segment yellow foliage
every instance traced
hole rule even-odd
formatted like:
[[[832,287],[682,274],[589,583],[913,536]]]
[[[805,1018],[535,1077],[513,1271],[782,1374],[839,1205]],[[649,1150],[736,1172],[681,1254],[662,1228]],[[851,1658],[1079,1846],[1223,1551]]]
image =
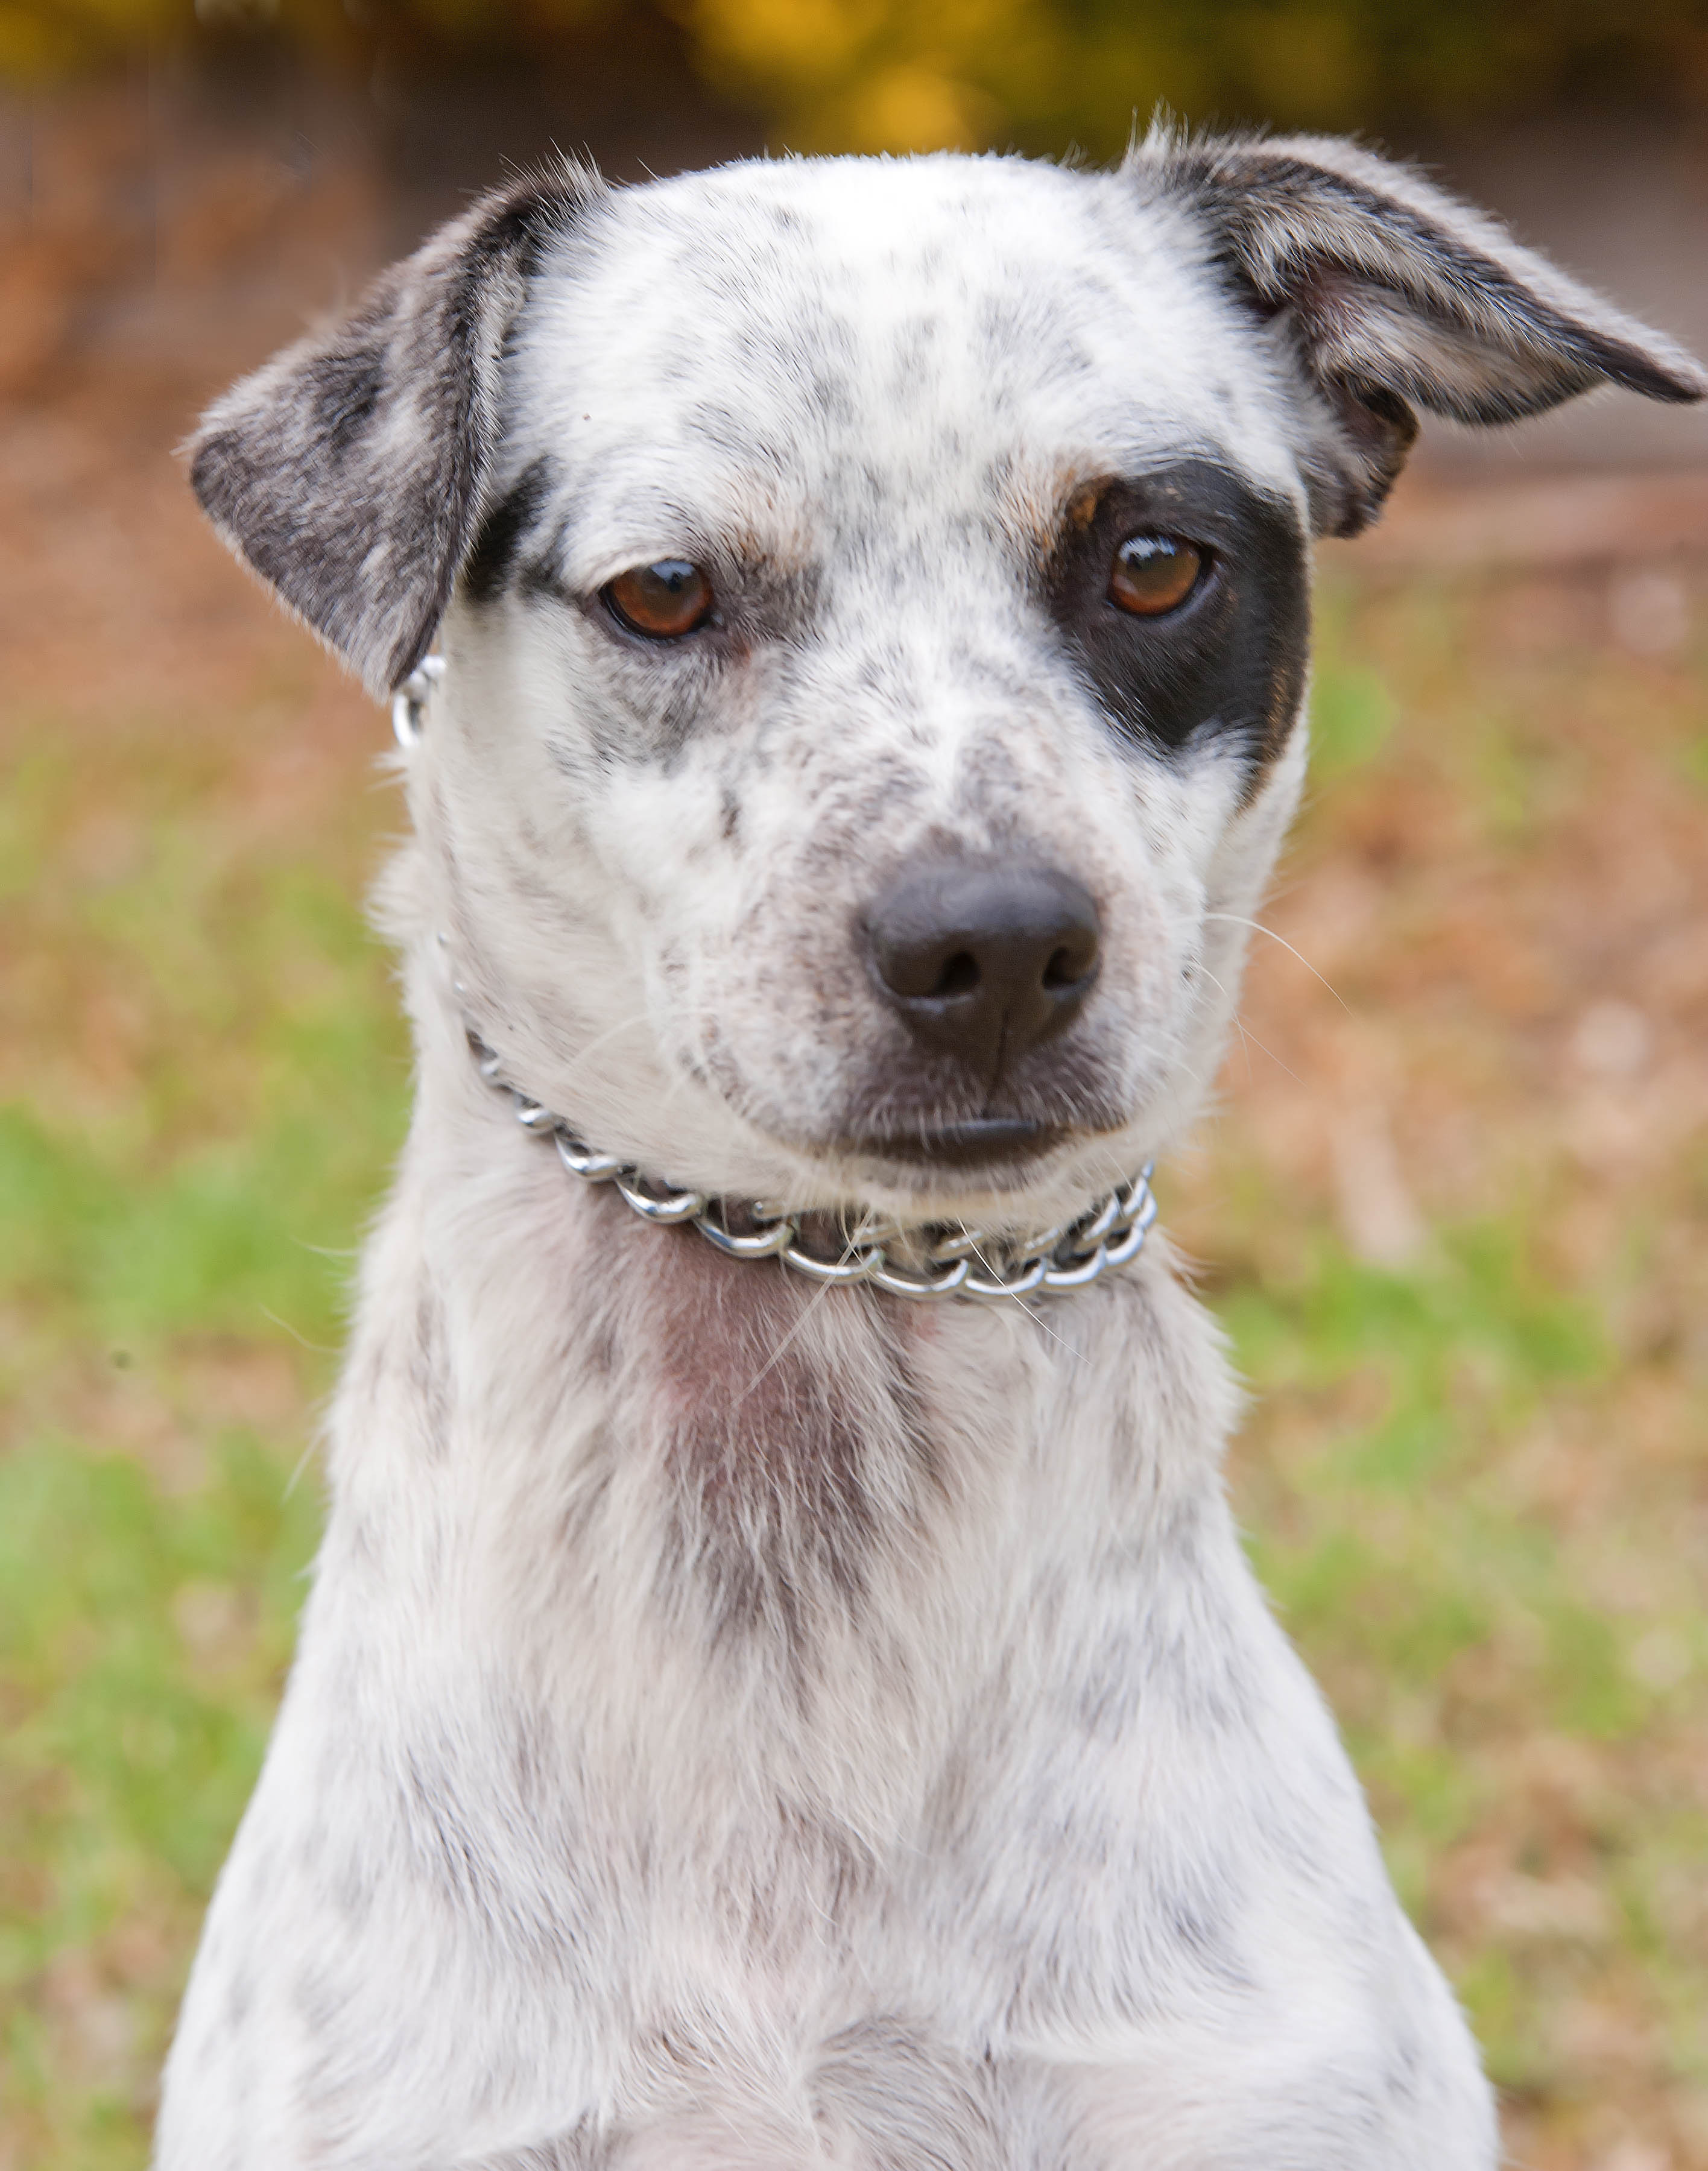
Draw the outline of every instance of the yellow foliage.
[[[883,0],[698,0],[685,13],[708,51],[751,81],[796,89],[843,80],[884,29],[886,11]]]
[[[1522,111],[1564,98],[1708,104],[1708,0],[1523,0],[1494,8],[1485,0],[1173,0],[1166,9],[1131,0],[669,0],[693,35],[703,69],[722,88],[762,107],[782,140],[801,147],[898,150],[970,142],[1059,150],[1072,141],[1100,155],[1114,152],[1159,100],[1190,115],[1326,127],[1369,126],[1398,113],[1452,121],[1486,111]]]
[[[1172,0],[1166,8],[1134,0],[0,0],[0,78],[29,79],[124,56],[255,29],[368,72],[382,50],[429,64],[524,56],[545,71],[577,66],[590,23],[654,30],[660,11],[680,25],[694,62],[716,88],[764,115],[773,142],[805,149],[913,150],[937,145],[1114,153],[1159,100],[1191,116],[1332,127],[1381,126],[1394,116],[1448,121],[1597,98],[1699,107],[1708,103],[1708,0]]]
[[[1249,106],[1248,81],[1259,88],[1258,105],[1304,121],[1329,126],[1356,121],[1378,74],[1354,3],[1218,8],[1189,3],[1167,16],[1127,4],[1073,5],[1061,0],[679,0],[709,73],[726,90],[760,99],[780,123],[784,140],[800,148],[912,149],[1078,137],[1097,152],[1114,151],[1159,99],[1190,110],[1218,98]]]
[[[931,7],[910,6],[905,0],[687,0],[679,11],[695,38],[706,70],[725,90],[752,98],[756,91],[781,123],[782,140],[798,149],[906,152],[938,147],[977,148],[1001,132],[1006,103],[980,64],[980,55],[1018,53],[1049,40],[1050,8],[1033,0],[940,0]]]
[[[987,137],[995,114],[994,103],[969,85],[925,65],[905,63],[885,69],[857,84],[827,115],[829,140],[855,152],[925,151],[938,148],[977,149]]]

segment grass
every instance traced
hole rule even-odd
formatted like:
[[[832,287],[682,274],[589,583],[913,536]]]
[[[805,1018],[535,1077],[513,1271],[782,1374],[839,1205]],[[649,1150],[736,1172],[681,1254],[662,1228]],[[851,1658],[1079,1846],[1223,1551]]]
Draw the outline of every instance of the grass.
[[[1335,981],[1337,1001],[1277,950],[1259,957],[1224,1109],[1200,1157],[1171,1172],[1164,1209],[1198,1254],[1255,1399],[1232,1473],[1256,1564],[1342,1718],[1406,1902],[1456,1977],[1507,2095],[1514,2152],[1551,2171],[1682,2171],[1708,2165],[1708,1644],[1699,1600],[1708,1557],[1707,1116],[1689,1049],[1708,989],[1671,932],[1705,943],[1700,664],[1633,667],[1582,632],[1582,598],[1512,589],[1330,596],[1314,797],[1271,921]],[[99,746],[46,714],[19,726],[0,797],[0,942],[6,1037],[0,1138],[0,2163],[8,2171],[124,2171],[143,2163],[153,2082],[199,1916],[261,1754],[316,1534],[317,1488],[303,1465],[339,1340],[350,1260],[402,1131],[407,1061],[386,969],[355,904],[391,809],[341,754],[285,791],[247,742],[139,714]],[[1653,1044],[1638,1070],[1576,1061],[1606,1027],[1610,1001],[1635,1010]],[[1669,852],[1687,871],[1665,910],[1638,888]]]
[[[260,1763],[318,1525],[318,1487],[303,1464],[341,1327],[350,1257],[401,1131],[407,1067],[386,971],[354,902],[372,801],[324,831],[311,857],[298,829],[269,834],[234,798],[231,764],[175,751],[164,732],[145,731],[98,763],[42,732],[6,781],[0,946],[17,964],[8,994],[43,1083],[0,1106],[0,1756],[1,2163],[101,2171],[143,2163],[151,2091],[196,1922]]]

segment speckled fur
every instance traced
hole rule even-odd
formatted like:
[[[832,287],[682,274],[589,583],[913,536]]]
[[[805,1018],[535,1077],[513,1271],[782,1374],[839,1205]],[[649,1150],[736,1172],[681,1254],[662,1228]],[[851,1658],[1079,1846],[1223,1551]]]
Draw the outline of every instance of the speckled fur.
[[[601,1145],[707,1191],[1039,1226],[1179,1138],[1204,1101],[1233,1008],[1244,939],[1301,782],[1305,538],[1373,513],[1422,405],[1487,421],[1614,377],[1665,398],[1700,394],[1695,367],[1415,178],[1338,143],[1196,143],[1157,137],[1112,176],[994,159],[760,163],[616,193],[572,169],[495,196],[214,409],[195,448],[196,486],[228,539],[379,690],[439,637],[448,673],[405,771],[416,834],[385,887],[418,1041],[418,1107],[392,1198],[368,1251],[351,1354],[330,1427],[330,1521],[268,1761],[214,1900],[166,2077],[158,2171],[1489,2171],[1492,2106],[1460,2014],[1394,1900],[1333,1723],[1249,1576],[1222,1497],[1219,1461],[1237,1400],[1217,1334],[1157,1238],[1134,1268],[1045,1309],[906,1305],[732,1264],[571,1181],[475,1077],[463,1026]],[[1066,1127],[1050,1153],[988,1177],[909,1166],[847,1141],[976,1112],[984,1086],[931,1067],[878,1000],[859,951],[865,903],[921,852],[1017,855],[1071,869],[1103,914],[1103,974],[1082,1020],[999,1083],[1012,1105]],[[1125,686],[1061,601],[1100,495],[1114,487],[1225,493],[1225,625],[1240,672]],[[618,571],[669,555],[710,566],[726,608],[717,634],[664,649],[621,635],[597,600]]]

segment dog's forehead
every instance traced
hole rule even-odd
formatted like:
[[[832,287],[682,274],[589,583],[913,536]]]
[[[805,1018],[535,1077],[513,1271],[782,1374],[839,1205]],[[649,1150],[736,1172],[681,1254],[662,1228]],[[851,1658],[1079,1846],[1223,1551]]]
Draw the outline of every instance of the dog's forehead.
[[[1186,211],[1140,196],[1123,181],[1012,160],[941,158],[760,162],[618,192],[542,266],[512,357],[512,472],[545,456],[572,486],[572,558],[663,549],[708,528],[736,528],[784,556],[821,526],[825,501],[958,516],[1052,501],[1072,479],[1138,470],[1187,450],[1217,458],[1282,496],[1299,487],[1260,329],[1227,294]]]

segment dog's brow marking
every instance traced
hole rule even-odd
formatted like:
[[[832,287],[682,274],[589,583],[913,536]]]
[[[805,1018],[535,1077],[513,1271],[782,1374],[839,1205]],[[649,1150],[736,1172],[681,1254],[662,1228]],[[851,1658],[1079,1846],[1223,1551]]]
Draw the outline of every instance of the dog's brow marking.
[[[1095,485],[1087,485],[1076,491],[1067,506],[1066,517],[1069,524],[1075,528],[1082,529],[1089,526],[1096,515],[1100,492]]]

